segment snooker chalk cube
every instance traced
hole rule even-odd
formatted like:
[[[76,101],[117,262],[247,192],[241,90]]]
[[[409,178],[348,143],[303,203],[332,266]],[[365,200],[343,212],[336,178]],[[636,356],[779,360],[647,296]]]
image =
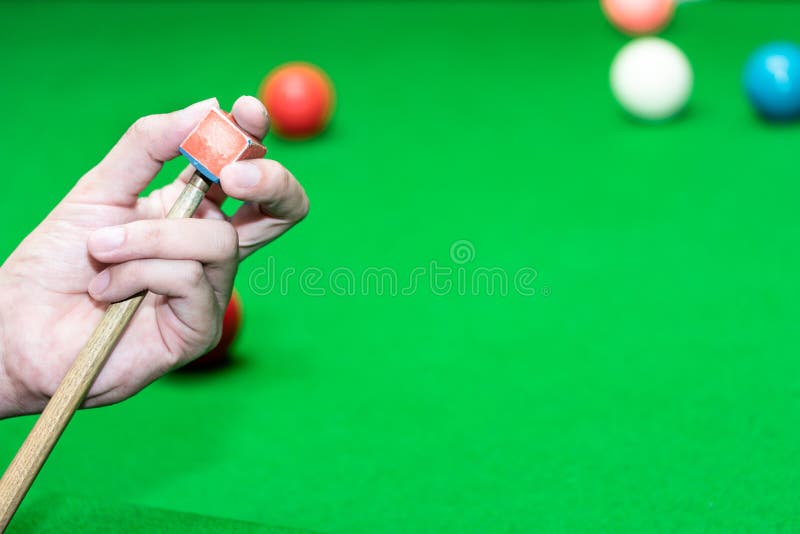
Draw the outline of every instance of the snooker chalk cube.
[[[215,108],[210,111],[180,145],[179,150],[201,174],[213,182],[218,183],[221,170],[228,164],[245,159],[262,158],[266,153],[266,148],[255,139],[240,128],[230,114]]]

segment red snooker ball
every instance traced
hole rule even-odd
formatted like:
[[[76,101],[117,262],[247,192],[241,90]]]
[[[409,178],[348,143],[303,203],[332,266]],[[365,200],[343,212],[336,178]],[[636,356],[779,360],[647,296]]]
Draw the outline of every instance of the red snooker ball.
[[[262,85],[259,96],[269,113],[273,129],[279,135],[286,138],[299,139],[311,137],[321,132],[327,125],[333,112],[335,96],[333,86],[328,76],[320,68],[308,63],[294,62],[279,66],[269,73]]]
[[[657,33],[666,27],[674,16],[676,0],[601,0],[601,6],[610,22],[624,33],[631,35],[640,35]]]
[[[218,343],[211,351],[187,365],[190,369],[202,369],[216,367],[228,360],[229,356],[229,350],[239,331],[242,318],[242,307],[241,300],[236,290],[234,290],[223,317],[221,338]]]

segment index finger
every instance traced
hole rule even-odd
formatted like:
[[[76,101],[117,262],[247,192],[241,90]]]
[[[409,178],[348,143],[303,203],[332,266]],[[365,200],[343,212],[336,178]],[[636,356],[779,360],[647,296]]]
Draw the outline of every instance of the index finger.
[[[178,146],[210,109],[219,106],[215,97],[192,105],[182,110],[166,114],[151,115],[138,119],[128,130],[100,163],[86,174],[78,183],[70,194],[74,196],[80,196],[82,200],[128,206],[135,204],[139,195],[160,170],[164,162],[178,156]]]

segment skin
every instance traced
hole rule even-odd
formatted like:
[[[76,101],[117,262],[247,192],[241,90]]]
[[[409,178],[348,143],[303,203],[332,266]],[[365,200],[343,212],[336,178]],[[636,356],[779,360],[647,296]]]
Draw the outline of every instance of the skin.
[[[102,316],[107,303],[122,300],[144,289],[150,291],[88,395],[84,407],[107,405],[128,398],[165,373],[196,358],[215,345],[221,334],[221,324],[239,262],[289,229],[307,215],[308,201],[305,191],[289,171],[273,160],[238,162],[223,168],[220,185],[214,185],[192,219],[174,220],[162,219],[194,170],[189,166],[173,183],[146,196],[139,195],[166,162],[178,156],[178,145],[211,107],[219,107],[214,98],[172,113],[138,119],[97,166],[88,172],[0,267],[0,293],[9,305],[0,306],[0,418],[40,412]],[[269,117],[260,102],[252,97],[240,97],[231,110],[240,126],[260,140],[269,128]],[[218,207],[229,196],[246,202],[229,218]]]

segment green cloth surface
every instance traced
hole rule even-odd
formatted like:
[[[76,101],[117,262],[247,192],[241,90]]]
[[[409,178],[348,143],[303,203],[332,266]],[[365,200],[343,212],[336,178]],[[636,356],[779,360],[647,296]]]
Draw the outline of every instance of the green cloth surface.
[[[232,365],[212,373],[174,373],[122,404],[77,414],[19,512],[34,517],[38,498],[55,493],[118,498],[136,506],[332,532],[729,531],[797,531],[800,506],[800,215],[799,128],[763,124],[748,106],[740,87],[744,61],[755,47],[774,38],[800,41],[800,2],[688,2],[664,35],[684,49],[696,72],[696,89],[687,114],[678,121],[654,127],[626,119],[607,89],[610,61],[627,39],[607,25],[596,2],[279,2],[3,3],[0,9],[3,192],[0,255],[6,257],[136,118],[217,95],[227,109],[240,94],[253,94],[270,68],[291,59],[312,61],[328,71],[338,90],[338,107],[329,131],[303,144],[268,138],[269,156],[282,161],[304,183],[311,200],[310,216],[301,225],[242,265],[236,282],[246,314]],[[458,290],[459,272],[470,281],[476,269],[496,267],[508,275],[535,268],[534,296]],[[371,268],[390,268],[404,288],[417,268],[428,269],[415,290],[383,295],[359,278]],[[35,420],[29,417],[0,422],[0,465],[8,463]],[[267,292],[265,277],[273,261],[276,275],[294,270],[285,289]],[[450,270],[450,291],[430,287],[431,262]],[[358,279],[356,295],[337,292],[331,273]],[[154,184],[169,181],[185,163],[169,163]],[[176,514],[174,529],[190,526]]]
[[[85,534],[115,532],[130,534],[143,533],[169,533],[179,531],[199,533],[251,534],[302,534],[310,531],[260,525],[253,523],[139,506],[111,501],[101,500],[66,494],[44,495],[24,508],[16,518],[10,532],[36,532],[40,533],[79,532]]]

